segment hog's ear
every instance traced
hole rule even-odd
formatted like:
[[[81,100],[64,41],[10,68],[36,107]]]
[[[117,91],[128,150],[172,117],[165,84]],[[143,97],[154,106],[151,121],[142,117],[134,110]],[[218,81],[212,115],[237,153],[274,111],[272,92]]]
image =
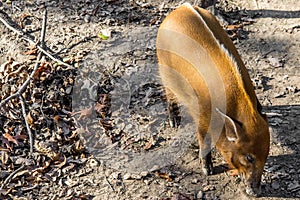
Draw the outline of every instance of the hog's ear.
[[[221,116],[223,118],[226,131],[226,136],[228,140],[228,141],[235,142],[242,138],[243,133],[242,130],[241,126],[231,118],[222,112],[221,112],[217,107],[216,110]]]

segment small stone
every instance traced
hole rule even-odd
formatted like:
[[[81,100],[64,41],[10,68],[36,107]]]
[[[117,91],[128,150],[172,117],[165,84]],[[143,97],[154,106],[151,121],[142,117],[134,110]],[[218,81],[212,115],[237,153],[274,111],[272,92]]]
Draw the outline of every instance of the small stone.
[[[87,24],[88,22],[89,24],[91,16],[89,15],[85,15],[84,20]]]
[[[281,167],[278,165],[274,165],[272,166],[264,169],[266,170],[266,171],[270,173],[275,172]]]
[[[279,60],[277,57],[273,57],[272,56],[268,57],[268,60],[271,66],[276,67],[283,67],[283,60]]]
[[[154,165],[150,170],[151,172],[159,170],[161,168],[157,165]]]
[[[198,181],[199,180],[195,178],[194,180],[193,178],[191,182],[194,184],[196,184]]]
[[[123,180],[127,180],[131,178],[131,174],[130,173],[126,173],[123,178],[125,179]]]
[[[144,177],[148,175],[148,172],[147,171],[143,171],[139,174],[143,177]]]
[[[70,87],[67,87],[65,92],[67,93],[65,94],[71,94],[72,90],[73,87],[69,86]]]
[[[280,184],[277,182],[273,182],[271,185],[271,187],[275,190],[279,189],[280,188]]]
[[[142,179],[142,176],[138,174],[131,174],[131,178],[136,179]]]
[[[206,191],[210,191],[215,190],[215,187],[210,185],[206,185],[208,186],[204,186],[203,189],[204,193]]]
[[[67,189],[67,196],[72,196],[74,194],[73,190],[69,189],[68,191]]]
[[[200,190],[197,194],[197,199],[202,199],[204,195],[203,191]]]
[[[1,170],[0,174],[0,178],[3,179],[9,176],[10,174],[11,173],[7,171],[3,171]]]
[[[176,183],[180,182],[181,179],[183,179],[183,176],[177,176],[176,178],[175,176],[174,182]]]
[[[152,182],[149,180],[144,180],[144,182],[147,186],[148,185]]]
[[[151,4],[149,3],[145,3],[141,4],[141,7],[144,8],[150,8],[151,6]]]
[[[271,176],[271,180],[278,179],[280,178],[279,175],[280,174],[275,174]]]
[[[115,179],[119,179],[120,175],[120,173],[118,172],[113,172],[111,175],[112,178]]]

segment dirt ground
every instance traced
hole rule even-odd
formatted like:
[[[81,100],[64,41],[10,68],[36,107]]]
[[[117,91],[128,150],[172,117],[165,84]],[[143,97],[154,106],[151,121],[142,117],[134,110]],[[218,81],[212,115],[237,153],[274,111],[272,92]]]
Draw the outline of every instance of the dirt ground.
[[[169,127],[167,120],[167,106],[157,71],[157,61],[155,51],[155,40],[158,27],[165,16],[184,1],[130,0],[110,0],[100,1],[92,0],[50,1],[40,0],[36,1],[0,1],[0,8],[4,11],[28,33],[39,37],[44,7],[48,10],[47,28],[45,41],[49,52],[75,67],[73,68],[64,67],[47,58],[50,64],[39,71],[40,77],[34,78],[24,93],[26,110],[34,119],[30,126],[34,135],[34,153],[29,156],[29,140],[25,139],[9,146],[1,138],[0,198],[7,199],[168,199],[176,200],[195,199],[252,199],[241,192],[242,184],[239,177],[231,177],[227,175],[222,157],[214,150],[214,163],[216,174],[206,177],[200,170],[198,159],[198,151],[194,126],[183,108],[181,112],[182,120],[180,127],[176,130]],[[244,61],[254,85],[258,98],[269,118],[271,137],[271,148],[262,179],[262,193],[260,199],[300,199],[300,102],[300,1],[296,0],[283,1],[275,0],[232,0],[218,3],[217,8],[225,23],[239,27],[235,30],[227,29]],[[29,46],[27,42],[0,23],[0,73],[2,90],[0,96],[0,101],[7,97],[6,86],[15,84],[17,88],[24,82],[23,73],[29,73],[33,68],[36,55]],[[20,105],[16,100],[1,109],[0,118],[1,131],[4,136],[9,130],[11,135],[16,136],[18,131],[9,127],[25,127],[21,113]],[[3,75],[6,64],[10,59],[14,59],[16,67],[25,66],[17,77],[10,75],[11,80]],[[5,180],[22,165],[18,174],[7,181]],[[11,71],[17,71],[10,62]]]

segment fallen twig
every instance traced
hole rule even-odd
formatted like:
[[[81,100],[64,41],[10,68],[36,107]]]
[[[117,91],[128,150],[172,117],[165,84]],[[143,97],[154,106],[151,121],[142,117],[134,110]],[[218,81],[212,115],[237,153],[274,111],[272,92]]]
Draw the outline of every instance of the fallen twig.
[[[10,100],[17,97],[21,95],[27,87],[31,80],[34,76],[36,72],[38,69],[40,60],[42,56],[42,53],[40,52],[37,57],[37,61],[32,72],[31,73],[29,77],[18,90],[17,92],[12,95],[9,96],[5,99],[0,102],[0,108]],[[45,28],[46,23],[44,23],[44,19],[46,19],[46,12],[44,12],[43,23],[41,34],[41,43],[44,43],[44,39],[45,35],[46,27]],[[3,23],[1,16],[0,17],[0,21],[2,21]],[[0,9],[0,15],[2,11]],[[14,30],[18,31],[17,29]]]
[[[26,41],[30,41],[34,40],[34,37],[30,35],[26,34],[21,30],[18,28],[13,27],[13,25],[11,24],[13,24],[17,27],[18,27],[16,23],[12,20],[11,19],[8,15],[8,14],[4,12],[4,11],[0,9],[0,21],[8,28],[12,31],[16,33],[21,36],[23,36]]]
[[[41,47],[44,48],[46,48],[45,43],[46,28],[47,20],[47,9],[45,9],[43,15],[42,28],[40,38]],[[43,61],[45,60],[45,56],[43,55],[41,59]]]
[[[13,176],[23,169],[24,169],[25,166],[23,165],[17,169],[10,174],[4,181],[0,189],[2,190],[7,183],[9,183],[9,182],[13,177]]]
[[[45,41],[44,41],[45,39],[46,31],[47,15],[47,9],[45,9],[43,15],[42,28],[40,37],[40,41],[42,48],[45,48]]]
[[[34,41],[34,37],[26,33],[18,28],[15,28],[12,24],[16,24],[16,23],[12,21],[6,13],[2,10],[0,10],[0,21],[8,28],[19,35],[25,40],[32,43],[37,43]],[[37,44],[36,46],[38,50],[39,50],[46,55],[51,59],[56,62],[70,68],[72,68],[72,66],[56,58],[44,49],[42,45]],[[44,21],[43,22],[43,24],[46,24]],[[17,25],[15,26],[17,27]]]
[[[115,190],[111,183],[109,181],[105,175],[105,179],[107,183],[113,192],[115,192]]]
[[[36,188],[40,185],[38,184],[36,184],[30,187],[23,188],[21,189],[23,192],[27,192]]]
[[[21,94],[22,94],[27,87],[33,77],[38,69],[40,61],[42,57],[42,52],[39,52],[38,56],[37,57],[36,63],[33,70],[28,78],[18,90],[17,92],[0,102],[0,108],[11,99],[16,98],[14,97],[19,97],[20,102],[21,104],[23,117],[26,125],[27,130],[29,137],[30,150],[30,154],[34,153],[33,152],[33,138],[32,133],[27,120],[27,116],[26,112],[25,103],[23,98]],[[45,37],[46,27],[47,11],[45,9],[43,17],[43,21],[41,33],[41,45],[44,46],[44,41]],[[1,16],[0,18],[1,20]]]
[[[25,106],[24,100],[22,96],[23,95],[19,95],[19,99],[21,104],[23,117],[26,125],[27,130],[29,137],[30,150],[30,154],[34,153],[33,152],[33,138],[32,133],[27,120],[27,116]]]
[[[32,133],[27,120],[27,116],[25,107],[25,103],[23,98],[22,95],[19,95],[20,102],[22,107],[23,118],[24,118],[27,130],[29,137],[30,150],[30,154],[34,153],[33,152],[33,138]],[[42,48],[45,48],[45,41],[44,43],[46,31],[47,14],[47,10],[45,8],[43,15],[42,28],[41,32],[40,41]],[[39,66],[39,62],[42,58],[43,61],[42,53],[40,51],[37,57],[37,60],[36,64],[34,68],[35,73],[36,72]],[[32,76],[36,73],[32,74],[34,73],[31,74]],[[29,79],[30,80],[32,77],[29,78]]]
[[[9,96],[5,99],[0,102],[0,108],[10,100],[19,96],[22,94],[28,85],[38,69],[39,65],[39,60],[41,59],[41,55],[43,54],[39,53],[37,57],[37,61],[33,70],[29,77],[18,90],[17,92],[12,95]]]

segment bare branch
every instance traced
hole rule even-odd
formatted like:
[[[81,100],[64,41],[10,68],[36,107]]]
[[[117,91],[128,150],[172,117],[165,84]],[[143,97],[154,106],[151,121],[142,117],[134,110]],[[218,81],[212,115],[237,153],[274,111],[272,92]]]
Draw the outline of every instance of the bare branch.
[[[31,130],[27,121],[27,116],[25,107],[25,103],[23,98],[21,94],[22,94],[27,87],[33,77],[38,69],[42,54],[43,53],[39,52],[35,66],[29,77],[23,84],[16,93],[8,97],[0,103],[0,108],[11,99],[17,97],[18,95],[21,104],[23,117],[25,121],[26,126],[29,137],[30,151],[31,155],[33,152],[33,138]],[[45,44],[44,42],[46,30],[47,12],[46,8],[43,16],[43,20],[41,34],[41,44],[44,48]],[[7,24],[9,23],[4,22]],[[1,16],[0,19],[3,22],[1,19]]]
[[[0,108],[10,100],[17,97],[17,96],[21,95],[29,84],[31,80],[34,76],[39,66],[39,60],[41,59],[42,53],[40,52],[37,57],[37,61],[32,72],[31,73],[29,77],[23,84],[19,89],[17,92],[12,95],[11,95],[5,99],[0,102]]]
[[[13,177],[15,175],[23,169],[24,169],[25,166],[23,165],[17,169],[10,174],[5,180],[2,185],[0,189],[2,190],[7,183],[9,183],[9,182]]]
[[[27,120],[27,116],[26,112],[25,103],[23,98],[22,95],[19,95],[19,99],[21,104],[23,117],[26,125],[27,130],[29,137],[30,153],[31,155],[33,152],[33,138],[32,133]]]
[[[33,70],[28,78],[18,90],[17,92],[12,95],[8,97],[0,103],[0,108],[11,99],[12,99],[18,96],[21,104],[23,117],[26,125],[27,130],[29,137],[30,150],[30,154],[34,153],[33,152],[33,138],[32,133],[27,120],[27,116],[26,112],[24,98],[23,100],[22,94],[25,90],[38,69],[40,61],[42,56],[42,52],[39,52],[36,63]],[[41,45],[44,46],[44,42],[46,29],[47,11],[45,10],[44,12],[42,28],[41,35]],[[1,16],[0,18],[1,20]]]
[[[46,47],[45,42],[46,31],[47,17],[47,9],[45,8],[43,15],[42,28],[40,38],[41,47],[44,48]],[[41,59],[43,61],[45,60],[45,56],[43,55]]]
[[[20,29],[17,24],[13,21],[11,19],[4,11],[0,9],[0,21],[8,28],[12,31],[23,37],[26,41],[30,41],[32,40],[33,42],[34,38],[34,37],[30,35],[26,34],[21,30]],[[14,25],[19,28],[16,28],[12,25]]]
[[[45,40],[44,42],[46,33],[47,16],[47,9],[45,8],[43,15],[42,28],[41,32],[40,41],[42,47],[45,48]]]
[[[42,55],[41,51],[37,56],[37,60],[33,70],[28,78],[19,89],[17,92],[10,96],[0,102],[0,108],[10,100],[22,94],[27,87],[33,77],[38,69],[39,65]],[[45,10],[44,12],[42,28],[41,35],[41,43],[43,46],[45,37],[46,27],[47,11]],[[6,16],[7,19],[7,14],[0,10],[0,21],[1,21],[12,30],[18,33],[19,34],[18,32],[20,32],[20,34],[23,34],[23,32],[18,30],[13,27],[7,22],[1,18],[1,14]]]
[[[19,35],[25,40],[32,43],[37,43],[34,41],[34,37],[26,33],[20,29],[18,28],[16,28],[12,25],[10,24],[16,24],[16,23],[12,21],[6,13],[2,10],[0,10],[0,21],[8,28]],[[56,62],[67,67],[72,68],[73,68],[72,66],[56,58],[44,49],[42,45],[37,44],[36,46],[37,48],[38,49],[46,55],[51,59]],[[46,24],[45,22],[44,24]]]

